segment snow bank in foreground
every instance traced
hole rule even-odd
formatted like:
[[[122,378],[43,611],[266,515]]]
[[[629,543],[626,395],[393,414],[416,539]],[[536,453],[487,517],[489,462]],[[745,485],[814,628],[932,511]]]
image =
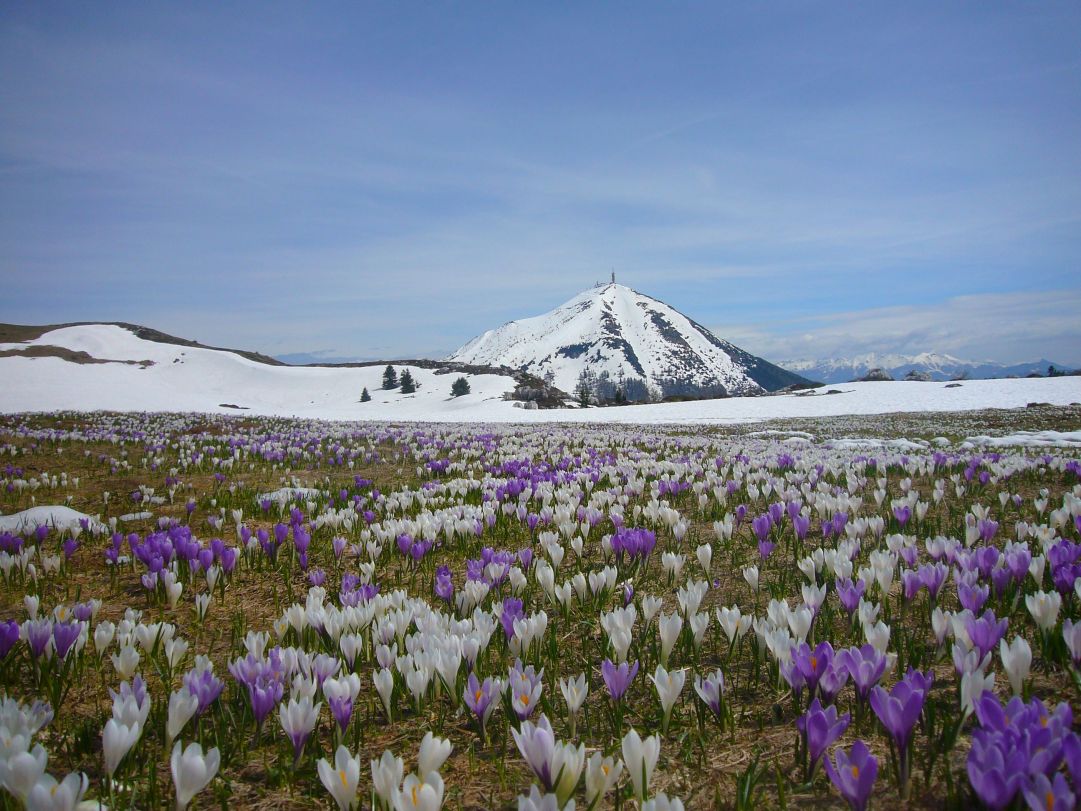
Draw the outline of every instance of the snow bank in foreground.
[[[45,526],[60,532],[70,532],[81,529],[80,521],[85,520],[91,532],[102,532],[106,527],[96,518],[65,506],[49,506],[41,505],[7,516],[0,516],[0,531],[21,534],[32,532],[37,526]]]

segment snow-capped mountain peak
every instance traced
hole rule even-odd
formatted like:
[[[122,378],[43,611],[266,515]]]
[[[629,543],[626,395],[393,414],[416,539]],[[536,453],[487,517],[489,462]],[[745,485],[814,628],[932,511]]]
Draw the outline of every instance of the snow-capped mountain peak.
[[[757,394],[804,382],[802,378],[739,349],[663,302],[615,282],[586,290],[546,314],[514,321],[480,335],[452,354],[451,361],[518,368],[541,377],[550,375],[555,385],[567,392],[574,391],[583,372],[606,377],[613,383],[633,380],[667,394]]]
[[[973,361],[938,352],[921,352],[913,355],[871,352],[844,358],[782,360],[779,365],[786,369],[802,374],[814,380],[830,384],[846,382],[861,378],[874,369],[881,369],[898,381],[913,373],[933,380],[942,381],[963,377],[975,379],[986,378],[1017,377],[1046,373],[1048,366],[1065,367],[1043,359],[1034,362],[1008,365],[992,361]]]

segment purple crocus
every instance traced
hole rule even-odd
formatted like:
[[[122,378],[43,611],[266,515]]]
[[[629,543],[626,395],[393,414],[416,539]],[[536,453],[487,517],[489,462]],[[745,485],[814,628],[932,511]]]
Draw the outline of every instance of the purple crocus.
[[[1071,791],[1064,775],[1060,772],[1055,774],[1053,780],[1042,774],[1036,775],[1029,785],[1023,788],[1023,794],[1030,808],[1039,811],[1072,811],[1075,807],[1075,796]]]
[[[224,682],[215,676],[211,668],[194,669],[185,674],[183,682],[189,693],[198,699],[199,705],[196,711],[197,716],[201,715],[221,694],[224,688]]]
[[[45,652],[52,638],[52,620],[43,617],[36,620],[28,620],[22,624],[32,657],[36,659],[41,657]]]
[[[261,728],[266,718],[274,709],[281,700],[284,692],[283,684],[279,679],[261,674],[253,683],[248,684],[249,696],[257,727]]]
[[[58,622],[53,625],[53,638],[56,654],[61,659],[66,659],[68,653],[79,638],[82,631],[82,623],[76,621],[64,623]]]
[[[488,719],[496,707],[495,701],[499,696],[502,690],[502,684],[489,676],[481,684],[475,673],[471,673],[467,681],[463,697],[465,704],[476,716],[481,727],[483,737]]]
[[[896,683],[889,693],[880,686],[873,689],[870,696],[870,704],[883,726],[893,739],[897,747],[898,753],[899,784],[902,790],[902,796],[906,796],[909,771],[909,746],[913,730],[922,712],[932,677],[916,670],[910,670],[903,679]]]
[[[818,683],[823,674],[831,667],[834,657],[834,649],[828,641],[823,641],[812,650],[807,643],[800,643],[792,652],[792,660],[795,666],[800,672],[811,696],[815,694]]]
[[[514,621],[524,619],[523,601],[520,599],[512,597],[507,597],[503,602],[500,620],[502,626],[506,637],[508,641],[514,637]]]
[[[19,624],[13,620],[9,620],[0,622],[0,659],[5,658],[19,639]]]
[[[998,647],[999,642],[1006,633],[1008,626],[1008,620],[1004,618],[998,621],[993,611],[989,608],[981,617],[968,619],[966,625],[966,630],[973,645],[979,652],[980,659]]]
[[[962,580],[957,583],[958,598],[962,608],[972,611],[974,614],[979,612],[989,597],[989,586],[976,583],[971,584]]]
[[[877,774],[878,762],[862,740],[856,740],[848,754],[840,746],[834,752],[835,763],[828,758],[824,762],[825,770],[834,786],[846,801],[852,811],[865,811]]]
[[[860,702],[866,702],[873,687],[878,683],[885,671],[888,657],[869,644],[865,644],[861,647],[852,647],[842,651],[838,654],[837,659],[846,669],[853,682],[857,696]]]
[[[508,669],[508,686],[512,700],[512,705],[519,720],[524,720],[531,715],[540,699],[543,688],[543,668],[538,674],[532,665],[524,666],[520,660],[516,660],[515,664]]]
[[[858,579],[854,582],[849,579],[841,579],[836,582],[835,589],[842,606],[850,616],[855,612],[865,592],[866,584],[862,579]]]
[[[773,523],[769,514],[765,513],[752,519],[752,529],[761,547],[762,542],[766,541],[772,528]]]
[[[435,577],[434,590],[435,594],[441,599],[449,603],[453,597],[454,593],[454,586],[452,574],[450,568],[445,565],[440,565],[437,570]]]
[[[624,662],[617,666],[606,658],[601,665],[602,676],[612,700],[618,701],[623,697],[639,670],[639,663],[636,659],[632,664]]]
[[[819,760],[825,752],[847,728],[851,720],[849,712],[839,718],[835,705],[824,709],[819,700],[815,698],[804,715],[797,719],[796,724],[802,738],[808,757],[807,775],[808,779],[812,776]]]

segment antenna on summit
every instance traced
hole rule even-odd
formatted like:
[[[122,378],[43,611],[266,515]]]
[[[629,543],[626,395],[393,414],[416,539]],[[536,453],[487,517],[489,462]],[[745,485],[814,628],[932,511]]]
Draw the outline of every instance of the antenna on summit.
[[[611,273],[611,283],[614,284],[616,282],[614,270],[612,270]]]

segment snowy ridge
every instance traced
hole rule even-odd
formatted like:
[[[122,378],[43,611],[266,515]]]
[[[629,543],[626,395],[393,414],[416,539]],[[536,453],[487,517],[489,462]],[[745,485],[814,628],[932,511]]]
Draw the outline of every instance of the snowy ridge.
[[[551,372],[556,386],[565,391],[573,391],[583,370],[598,375],[607,373],[611,380],[638,379],[667,393],[683,393],[680,388],[715,389],[731,395],[758,394],[807,381],[732,345],[664,303],[617,283],[587,290],[544,315],[513,321],[476,337],[452,355],[450,361],[517,368],[541,377]]]
[[[868,353],[845,358],[783,360],[778,365],[822,383],[843,383],[862,377],[875,367],[885,370],[896,380],[901,380],[911,372],[928,375],[932,381],[942,381],[960,378],[980,379],[1014,377],[1024,377],[1030,374],[1045,374],[1049,366],[1053,365],[1060,369],[1068,367],[1043,359],[1029,363],[1005,364],[989,361],[964,360],[944,353],[924,352],[913,355],[890,353]]]

